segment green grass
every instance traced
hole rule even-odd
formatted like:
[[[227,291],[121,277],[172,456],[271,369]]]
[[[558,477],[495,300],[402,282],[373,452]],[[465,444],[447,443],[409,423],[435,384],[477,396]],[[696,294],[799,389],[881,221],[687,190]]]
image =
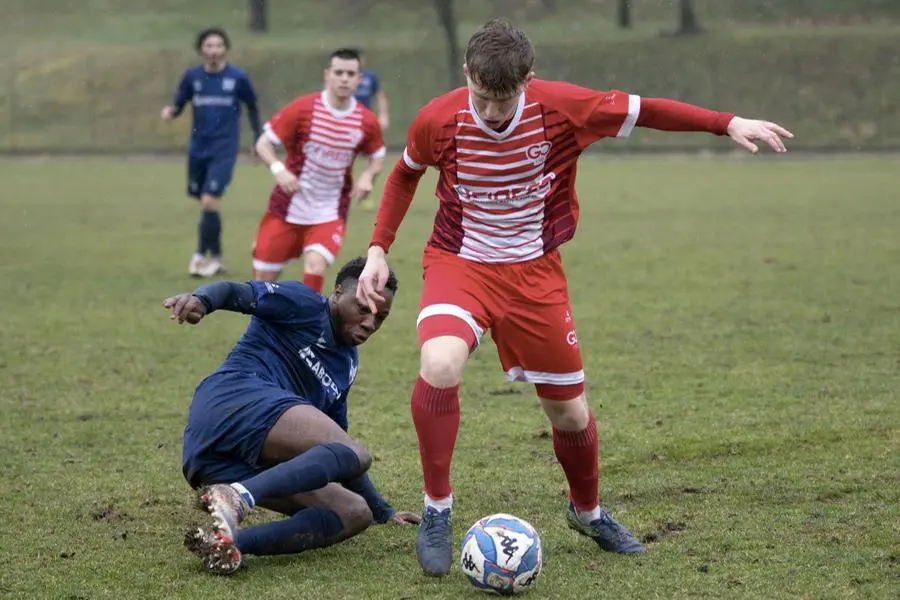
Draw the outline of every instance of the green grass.
[[[455,464],[457,542],[469,523],[496,510],[519,514],[538,527],[545,545],[545,569],[531,598],[896,598],[900,592],[900,408],[900,282],[896,163],[891,159],[707,162],[676,158],[584,162],[581,169],[582,218],[579,235],[564,251],[592,402],[601,434],[601,492],[608,507],[640,536],[651,536],[648,556],[634,559],[602,554],[564,527],[565,481],[554,459],[547,427],[530,388],[505,384],[490,341],[478,351],[467,372],[462,393],[463,424]],[[0,266],[4,283],[3,317],[0,321],[0,487],[4,501],[0,510],[0,596],[12,598],[477,598],[457,569],[442,582],[420,576],[413,553],[414,530],[381,525],[338,547],[294,557],[248,560],[248,569],[230,580],[207,576],[180,546],[182,531],[197,518],[180,471],[180,436],[193,386],[220,362],[246,324],[243,316],[219,313],[195,328],[175,326],[160,306],[163,297],[195,286],[184,273],[194,242],[196,207],[182,196],[182,163],[87,162],[0,163],[5,192],[0,209]],[[351,398],[351,431],[375,452],[373,478],[398,508],[419,509],[420,481],[415,437],[408,414],[408,393],[417,369],[414,322],[420,286],[419,257],[433,215],[429,176],[391,254],[402,285],[391,319],[362,351],[360,377]],[[241,166],[224,206],[225,250],[234,280],[249,277],[249,249],[271,182],[265,169]],[[344,259],[363,252],[374,215],[361,212],[352,217]]]

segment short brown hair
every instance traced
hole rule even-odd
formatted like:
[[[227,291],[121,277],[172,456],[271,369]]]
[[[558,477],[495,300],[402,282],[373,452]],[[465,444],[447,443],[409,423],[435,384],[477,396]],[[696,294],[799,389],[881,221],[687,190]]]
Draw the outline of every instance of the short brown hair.
[[[512,95],[518,92],[532,70],[534,61],[534,48],[525,33],[504,18],[494,18],[483,25],[470,39],[466,49],[465,58],[469,75],[474,83],[497,95]]]

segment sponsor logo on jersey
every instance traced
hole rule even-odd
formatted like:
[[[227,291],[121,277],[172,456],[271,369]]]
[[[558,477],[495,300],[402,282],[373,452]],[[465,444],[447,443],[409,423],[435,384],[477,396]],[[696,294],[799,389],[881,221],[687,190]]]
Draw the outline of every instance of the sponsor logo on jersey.
[[[318,380],[328,395],[330,395],[334,398],[340,397],[341,391],[335,383],[333,377],[328,373],[323,364],[310,346],[306,346],[297,353]]]
[[[352,150],[344,149],[337,149],[312,141],[308,141],[303,147],[304,154],[311,159],[320,164],[327,167],[338,168],[345,168],[352,164],[354,154]]]
[[[525,149],[525,153],[528,159],[532,161],[536,165],[541,165],[546,161],[552,146],[552,142],[548,141],[541,141],[543,142],[536,143],[529,146]]]
[[[458,184],[454,188],[459,198],[464,201],[477,202],[494,202],[504,204],[508,204],[545,198],[549,193],[553,182],[556,177],[555,173],[549,173],[540,177],[532,183],[525,185],[516,185],[490,191],[474,189]]]

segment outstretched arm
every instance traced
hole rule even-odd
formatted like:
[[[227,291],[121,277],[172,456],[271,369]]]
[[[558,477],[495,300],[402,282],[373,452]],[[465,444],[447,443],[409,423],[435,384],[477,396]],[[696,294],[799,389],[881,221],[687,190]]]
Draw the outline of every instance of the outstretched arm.
[[[537,84],[537,93],[547,94],[560,103],[560,109],[568,118],[575,130],[576,141],[582,149],[602,138],[611,137],[625,138],[631,134],[635,126],[673,132],[703,132],[731,137],[736,143],[754,153],[759,151],[753,140],[761,140],[777,152],[786,152],[783,138],[793,138],[793,134],[777,124],[767,121],[741,118],[731,113],[715,111],[671,99],[642,97],[618,90],[606,91],[593,90],[562,82],[541,82]]]
[[[216,282],[201,286],[192,293],[186,293],[167,298],[163,302],[164,308],[171,310],[171,319],[176,320],[181,324],[185,322],[196,324],[205,316],[217,310],[222,309],[251,315],[257,307],[257,295],[250,283],[224,282]]]
[[[752,142],[756,140],[763,141],[778,153],[787,151],[782,138],[793,138],[793,134],[779,125],[768,121],[745,119],[730,113],[714,111],[678,101],[661,98],[640,98],[640,111],[636,122],[636,126],[667,131],[690,131],[711,133],[717,135],[728,135],[738,144],[755,154],[760,149]]]

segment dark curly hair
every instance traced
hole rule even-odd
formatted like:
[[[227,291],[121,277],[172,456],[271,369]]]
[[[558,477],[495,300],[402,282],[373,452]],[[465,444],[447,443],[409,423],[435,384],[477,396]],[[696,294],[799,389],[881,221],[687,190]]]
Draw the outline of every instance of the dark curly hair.
[[[359,256],[349,261],[341,268],[336,277],[335,285],[342,285],[350,281],[358,281],[365,266],[366,262],[366,257]],[[389,269],[389,273],[385,288],[396,294],[398,287],[398,281],[393,271]]]

